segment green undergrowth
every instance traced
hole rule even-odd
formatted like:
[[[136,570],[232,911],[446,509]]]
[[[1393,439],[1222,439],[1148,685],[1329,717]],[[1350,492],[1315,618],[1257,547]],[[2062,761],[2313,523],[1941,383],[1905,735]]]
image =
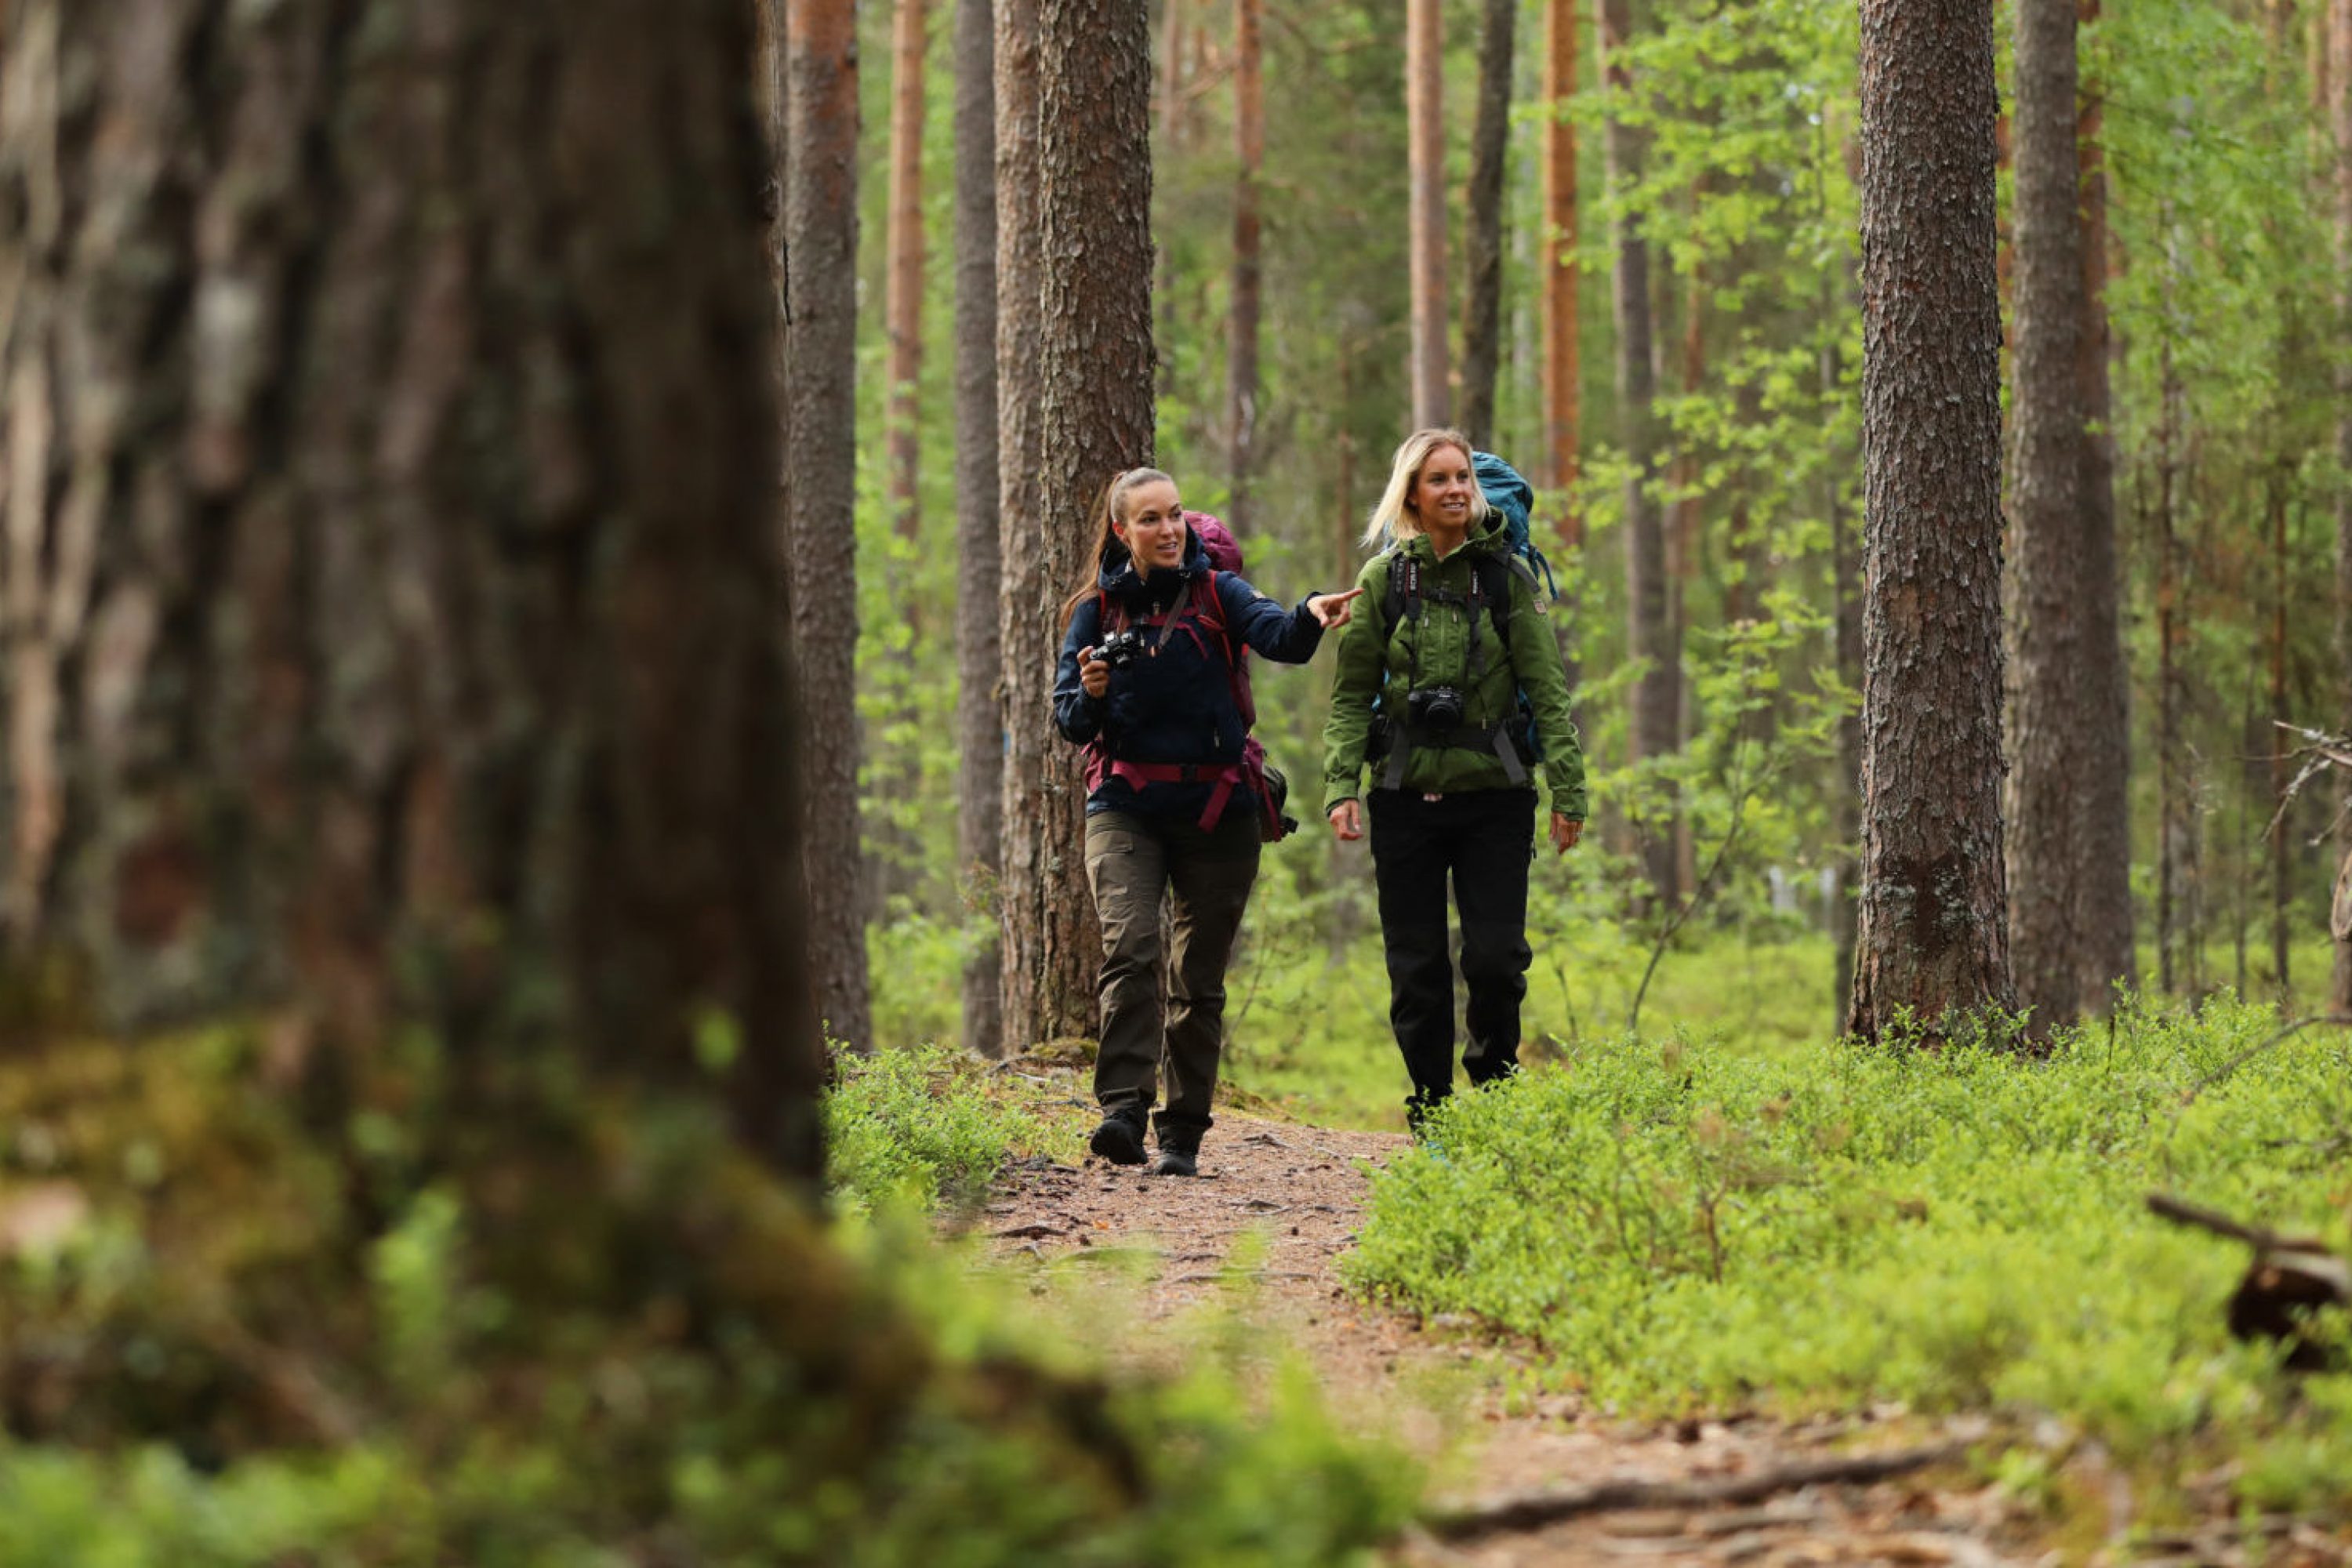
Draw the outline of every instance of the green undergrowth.
[[[1000,1167],[1010,1158],[1041,1155],[1073,1163],[1083,1154],[1083,1142],[1068,1116],[1067,1095],[1014,1072],[995,1070],[966,1053],[949,1047],[927,1046],[843,1057],[824,1111],[830,1184],[835,1202],[848,1211],[869,1213],[887,1207],[965,1209],[979,1202]]]
[[[2193,1016],[2126,1005],[2116,1026],[2068,1034],[2042,1061],[1973,1046],[1933,1051],[1827,1044],[1771,1055],[1620,1037],[1451,1106],[1437,1125],[1435,1152],[1416,1150],[1379,1179],[1350,1276],[1360,1289],[1424,1310],[1473,1313],[1539,1344],[1546,1378],[1638,1413],[1758,1407],[1795,1412],[1894,1400],[1923,1412],[1983,1410],[2058,1421],[2142,1469],[2159,1497],[2189,1470],[2231,1466],[2242,1501],[2264,1508],[2352,1505],[2352,1376],[2283,1373],[2275,1348],[2233,1343],[2224,1331],[2224,1304],[2248,1261],[2243,1246],[2157,1220],[2143,1204],[2152,1189],[2344,1247],[2352,1217],[2352,1051],[2342,1033],[2308,1029],[2223,1069],[2278,1032],[2273,1010],[2223,1000]]]
[[[898,1205],[826,1226],[806,1199],[734,1152],[715,1106],[578,1081],[545,1057],[461,1100],[436,1050],[413,1040],[389,1048],[327,1102],[266,1083],[273,1066],[257,1036],[228,1029],[134,1046],[98,1040],[16,1054],[0,1074],[0,1567],[618,1568],[625,1564],[1291,1564],[1355,1561],[1407,1518],[1413,1498],[1395,1465],[1338,1430],[1301,1384],[1243,1387],[1241,1369],[1215,1358],[1154,1378],[1116,1372],[1041,1328],[1029,1303]]]

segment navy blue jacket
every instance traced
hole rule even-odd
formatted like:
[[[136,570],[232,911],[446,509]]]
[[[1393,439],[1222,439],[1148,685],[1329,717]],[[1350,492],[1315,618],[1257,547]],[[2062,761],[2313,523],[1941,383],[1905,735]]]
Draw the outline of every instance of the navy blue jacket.
[[[1202,622],[1189,603],[1179,606],[1180,624],[1165,640],[1142,620],[1192,595],[1192,583],[1212,570],[1199,536],[1189,530],[1185,558],[1178,573],[1139,578],[1126,547],[1113,541],[1098,576],[1099,594],[1080,601],[1066,631],[1059,658],[1054,694],[1055,725],[1066,740],[1081,745],[1100,739],[1118,761],[1199,764],[1213,772],[1240,762],[1247,730],[1234,698],[1223,638]],[[1230,634],[1271,660],[1303,664],[1315,654],[1323,631],[1304,603],[1287,611],[1234,574],[1220,573],[1214,580],[1218,602]],[[1210,799],[1213,783],[1155,782],[1137,790],[1108,773],[1087,798],[1087,815],[1111,810],[1152,816],[1199,817]],[[1112,672],[1105,698],[1089,698],[1080,681],[1078,654],[1104,641],[1103,604],[1106,597],[1124,606],[1129,618],[1159,650]],[[1255,793],[1237,789],[1226,810],[1254,810]]]

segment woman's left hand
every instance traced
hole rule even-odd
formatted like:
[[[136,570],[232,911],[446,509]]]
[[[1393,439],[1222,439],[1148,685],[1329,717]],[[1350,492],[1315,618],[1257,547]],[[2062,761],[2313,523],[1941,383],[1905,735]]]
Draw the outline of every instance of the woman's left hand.
[[[1549,840],[1556,851],[1563,855],[1579,842],[1583,823],[1580,820],[1571,818],[1554,811],[1549,818]]]
[[[1306,606],[1324,629],[1334,629],[1349,625],[1352,616],[1352,601],[1364,591],[1360,586],[1342,593],[1313,595],[1307,600]]]

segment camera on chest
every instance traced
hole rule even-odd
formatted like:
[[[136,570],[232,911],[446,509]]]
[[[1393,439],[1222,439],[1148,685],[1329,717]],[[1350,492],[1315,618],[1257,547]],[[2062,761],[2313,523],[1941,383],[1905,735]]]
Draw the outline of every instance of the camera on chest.
[[[1124,627],[1110,633],[1097,649],[1097,657],[1115,669],[1123,670],[1128,668],[1140,657],[1149,652],[1149,646],[1144,633],[1139,628]]]
[[[1459,726],[1465,715],[1464,696],[1456,687],[1444,685],[1412,690],[1408,695],[1407,714],[1409,722],[1418,728],[1433,732],[1448,732]]]

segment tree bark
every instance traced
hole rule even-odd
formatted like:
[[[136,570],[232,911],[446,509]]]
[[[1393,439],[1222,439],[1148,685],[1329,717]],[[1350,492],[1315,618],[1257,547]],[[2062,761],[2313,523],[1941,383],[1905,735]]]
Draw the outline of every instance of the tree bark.
[[[0,270],[16,289],[0,380],[10,480],[0,491],[0,604],[8,649],[0,709],[12,741],[5,968],[83,977],[89,1023],[116,1026],[268,1011],[290,1037],[357,1055],[410,1025],[445,1043],[467,1111],[529,1051],[564,1051],[605,1081],[709,1093],[697,1044],[723,1013],[737,1044],[722,1079],[741,1137],[792,1173],[816,1176],[819,1053],[803,958],[781,553],[772,527],[777,437],[759,196],[766,169],[751,100],[752,10],[733,0],[690,0],[655,17],[616,0],[516,0],[495,12],[447,7],[384,32],[337,0],[232,7],[209,0],[19,0],[0,45],[11,69],[0,165]]]
[[[957,533],[960,562],[956,626],[959,697],[958,847],[966,902],[989,918],[991,935],[965,966],[961,984],[962,1040],[966,1047],[991,1058],[1003,1055],[1000,945],[992,931],[1002,861],[1004,719],[1000,694],[1002,663],[997,364],[994,57],[992,0],[958,0],[955,14]]]
[[[2010,726],[2013,765],[2007,872],[2019,1005],[2032,1010],[2037,1034],[2072,1023],[2084,1009],[2104,1007],[2112,980],[2129,973],[2126,804],[2120,784],[2128,773],[2116,616],[2111,481],[2091,405],[2105,402],[2104,334],[2095,318],[2085,244],[2084,153],[2078,142],[2077,0],[2016,0],[2014,242],[2016,469],[2012,484],[2015,556],[2011,653],[2017,676]]]
[[[2352,331],[2352,0],[2326,0],[2326,69],[2320,73],[2328,105],[2328,127],[2336,142],[2336,285],[2338,289],[2338,344]],[[2344,683],[2343,730],[2352,734],[2352,483],[2336,486],[2336,669]],[[2352,472],[2352,365],[2339,362],[2336,374],[2336,465],[2341,472]],[[2327,985],[2333,1011],[2352,1014],[2352,938],[2336,938],[2336,966]],[[2336,878],[2339,887],[2352,879],[2352,847],[2347,847]]]
[[[1577,149],[1574,123],[1566,111],[1577,89],[1576,5],[1573,0],[1547,0],[1548,32],[1543,88],[1547,114],[1544,137],[1546,225],[1542,250],[1545,352],[1545,410],[1549,484],[1567,490],[1577,482],[1580,470],[1580,385],[1579,316]],[[1564,509],[1559,526],[1560,543],[1571,555],[1582,547],[1581,518],[1572,499]]]
[[[1262,0],[1234,0],[1236,168],[1234,216],[1234,247],[1228,375],[1229,524],[1242,537],[1250,521],[1259,384],[1259,357],[1262,282],[1260,192],[1265,150],[1262,69]]]
[[[1623,491],[1629,650],[1643,665],[1631,694],[1629,761],[1671,756],[1676,749],[1679,660],[1668,613],[1664,525],[1655,489],[1660,449],[1654,409],[1654,376],[1650,268],[1646,239],[1638,218],[1623,216],[1612,221],[1615,241],[1613,281],[1620,433],[1630,471]],[[1642,178],[1643,140],[1620,110],[1633,85],[1623,55],[1630,26],[1630,0],[1595,0],[1599,54],[1612,110],[1604,125],[1604,156],[1612,191],[1630,189]],[[1651,896],[1664,903],[1677,896],[1677,861],[1670,816],[1661,810],[1640,826],[1640,847]]]
[[[1517,13],[1517,0],[1486,0],[1479,58],[1479,93],[1473,139],[1473,161],[1468,187],[1466,253],[1468,278],[1464,333],[1462,428],[1474,444],[1485,449],[1494,445],[1496,383],[1499,370],[1503,255],[1504,195]]]
[[[2178,486],[2182,391],[2169,335],[2178,237],[2168,234],[2163,291],[2167,336],[2159,346],[2157,513],[2158,582],[2156,598],[2158,649],[2157,734],[2159,833],[2157,898],[2158,984],[2162,993],[2175,994],[2182,983],[2182,916],[2193,875],[2193,811],[2189,759],[2185,748],[2186,674],[2180,662],[2188,626],[2174,505]],[[2164,220],[2168,230],[2173,221],[2168,205]]]
[[[922,146],[926,100],[927,0],[895,0],[893,14],[893,92],[889,138],[885,327],[889,350],[886,422],[888,462],[888,511],[897,535],[911,542],[919,537],[919,482],[920,445],[919,391],[921,372],[925,252],[922,178]]]
[[[1906,1011],[1933,1041],[1969,1014],[2012,1006],[2003,883],[2000,816],[2000,321],[1995,258],[1993,24],[1991,0],[1863,0],[1861,36],[1864,361],[1865,545],[1863,894],[1852,1026],[1866,1039],[1883,1040]]]
[[[999,894],[1004,1039],[1013,1055],[1047,1038],[1089,1032],[1075,1019],[1090,984],[1082,941],[1086,921],[1073,920],[1066,906],[1070,888],[1083,885],[1078,818],[1067,799],[1077,782],[1072,763],[1050,725],[1050,689],[1060,634],[1054,615],[1066,586],[1053,559],[1058,550],[1066,561],[1077,520],[1044,510],[1044,252],[1039,83],[1040,0],[996,0],[995,39],[998,323],[1002,690],[1006,730],[1003,763],[1003,858]]]
[[[1413,423],[1423,429],[1450,424],[1445,266],[1446,229],[1441,6],[1438,0],[1406,0],[1406,58],[1409,155],[1409,250],[1411,366]]]
[[[1022,1041],[1092,1034],[1099,949],[1083,869],[1083,782],[1076,751],[1052,735],[1048,694],[1062,625],[1058,608],[1092,541],[1088,512],[1099,489],[1116,472],[1149,458],[1152,438],[1152,379],[1149,29],[1143,0],[1040,0],[1035,12],[1038,68],[1036,163],[1040,254],[1054,258],[1042,271],[1038,321],[1037,492],[1026,517],[1029,593],[1015,600],[1008,550],[1007,695],[1015,745],[1008,762],[1005,895],[1007,1036]]]
[[[788,140],[792,149],[785,194],[788,258],[787,394],[789,429],[786,538],[799,591],[792,598],[793,638],[804,703],[805,849],[811,956],[822,1019],[831,1037],[861,1050],[873,1046],[865,927],[868,908],[857,784],[861,744],[856,703],[855,418],[857,82],[855,0],[797,0],[786,9]]]

